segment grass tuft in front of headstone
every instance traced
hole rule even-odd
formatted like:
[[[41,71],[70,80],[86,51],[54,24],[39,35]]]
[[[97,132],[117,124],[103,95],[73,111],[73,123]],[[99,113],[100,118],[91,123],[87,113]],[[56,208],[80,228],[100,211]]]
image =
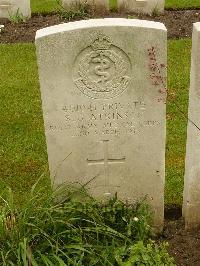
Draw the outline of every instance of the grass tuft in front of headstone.
[[[19,23],[26,22],[27,18],[21,13],[19,9],[14,13],[9,13],[9,20],[13,23]]]
[[[16,208],[11,189],[7,188],[0,201],[0,265],[4,266],[13,265],[31,265],[35,266],[40,265],[66,265],[70,266],[97,265],[117,265],[121,266],[132,265],[174,265],[173,260],[168,254],[165,244],[159,246],[149,239],[150,233],[150,229],[149,222],[151,217],[148,207],[144,202],[139,203],[134,206],[130,206],[123,203],[115,197],[104,204],[98,202],[87,194],[86,191],[64,185],[60,187],[53,193],[48,187],[41,186],[42,178],[31,189],[28,196],[20,208]]]
[[[61,6],[60,12],[59,12],[62,19],[69,21],[79,19],[86,19],[90,17],[92,12],[92,11],[86,3],[76,3],[69,9],[62,7]]]

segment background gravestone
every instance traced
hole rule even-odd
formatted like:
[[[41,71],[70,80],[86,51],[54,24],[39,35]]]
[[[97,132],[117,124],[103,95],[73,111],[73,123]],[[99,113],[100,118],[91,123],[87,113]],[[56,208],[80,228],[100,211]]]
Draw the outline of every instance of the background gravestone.
[[[36,35],[36,43],[42,99],[49,163],[52,180],[55,186],[66,182],[87,185],[89,192],[98,198],[102,198],[113,195],[117,192],[119,197],[125,201],[134,202],[146,196],[152,206],[155,213],[154,224],[161,231],[163,222],[165,163],[165,107],[166,89],[164,84],[166,79],[166,29],[163,24],[149,21],[122,19],[98,19],[64,24],[39,30]]]
[[[0,18],[8,18],[14,15],[18,12],[19,14],[24,16],[25,17],[29,17],[31,16],[30,1],[31,0],[0,0]]]
[[[87,5],[94,8],[98,10],[109,10],[109,7],[115,7],[115,8],[120,10],[121,11],[130,12],[145,13],[150,14],[155,13],[155,14],[164,12],[164,8],[165,0],[62,0],[63,6],[63,7],[68,9],[79,5],[77,4]]]
[[[188,123],[187,138],[186,158],[185,173],[184,195],[183,204],[183,214],[185,221],[186,227],[195,227],[200,225],[200,130],[194,124],[189,121]],[[190,85],[189,102],[189,108],[188,115],[191,121],[193,121],[200,129],[200,23],[195,23],[193,27],[192,51],[191,72],[191,81]]]

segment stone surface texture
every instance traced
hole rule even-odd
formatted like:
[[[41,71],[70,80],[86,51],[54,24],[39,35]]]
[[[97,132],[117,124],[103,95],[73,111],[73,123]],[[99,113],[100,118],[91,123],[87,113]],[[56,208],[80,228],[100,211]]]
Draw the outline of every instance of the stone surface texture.
[[[190,84],[189,101],[189,106],[188,117],[192,122],[188,121],[187,140],[186,154],[185,171],[184,198],[183,201],[183,215],[185,219],[185,223],[187,228],[191,228],[195,227],[200,226],[200,162],[200,23],[195,23],[193,27],[192,52]],[[194,121],[195,125],[192,123]]]
[[[162,13],[164,12],[164,8],[165,0],[118,0],[118,6],[119,10],[124,10],[130,12],[135,12],[140,13],[151,14],[156,13],[154,14]]]
[[[31,0],[0,0],[0,18],[9,18],[14,15],[16,15],[17,11],[22,15],[25,17],[29,17],[31,16],[30,1]]]
[[[149,21],[122,19],[97,19],[58,25],[40,30],[36,33],[36,43],[46,137],[50,172],[54,186],[65,183],[85,185],[89,192],[100,200],[113,196],[117,193],[120,198],[131,203],[135,202],[146,197],[155,212],[154,223],[158,230],[162,230],[164,206],[165,154],[165,137],[166,61],[166,44],[167,33],[164,24]]]

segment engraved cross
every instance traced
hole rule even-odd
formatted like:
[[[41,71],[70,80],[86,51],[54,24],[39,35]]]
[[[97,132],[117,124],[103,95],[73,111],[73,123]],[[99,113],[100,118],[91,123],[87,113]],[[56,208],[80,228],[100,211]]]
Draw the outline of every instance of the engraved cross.
[[[94,160],[87,159],[88,165],[104,165],[105,184],[107,186],[109,186],[109,164],[116,164],[125,163],[125,156],[121,158],[112,159],[114,158],[109,158],[108,153],[108,144],[109,140],[105,140],[101,141],[103,145],[104,157],[105,158]]]

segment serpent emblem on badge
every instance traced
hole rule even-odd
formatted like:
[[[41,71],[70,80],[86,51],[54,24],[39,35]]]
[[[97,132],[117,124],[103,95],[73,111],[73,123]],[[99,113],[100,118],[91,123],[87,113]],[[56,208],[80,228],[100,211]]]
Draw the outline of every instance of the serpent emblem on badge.
[[[99,35],[92,43],[92,44],[83,50],[77,57],[75,61],[74,69],[73,74],[73,79],[76,86],[83,94],[91,98],[96,99],[107,99],[112,98],[119,95],[124,92],[128,85],[130,81],[130,77],[131,65],[129,58],[126,53],[116,46],[112,44],[110,40],[107,36],[103,35]]]

